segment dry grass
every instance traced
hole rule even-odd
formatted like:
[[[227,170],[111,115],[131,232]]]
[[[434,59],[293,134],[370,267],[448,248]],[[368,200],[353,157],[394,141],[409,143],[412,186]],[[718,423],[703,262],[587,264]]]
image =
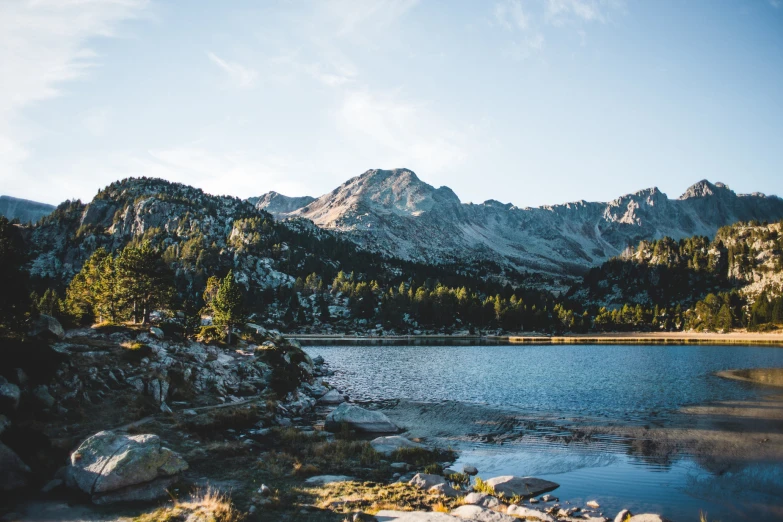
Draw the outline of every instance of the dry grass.
[[[134,522],[182,522],[186,521],[201,522],[238,522],[244,519],[244,515],[234,508],[229,497],[209,487],[206,491],[194,494],[188,502],[175,501],[173,506],[159,508],[153,512],[142,515],[134,519]]]
[[[343,482],[326,485],[318,488],[307,489],[309,493],[318,497],[318,507],[332,510],[338,513],[348,513],[359,510],[369,513],[375,513],[384,509],[404,511],[434,511],[448,512],[460,505],[460,499],[434,495],[410,485],[397,483],[389,485],[366,482]]]

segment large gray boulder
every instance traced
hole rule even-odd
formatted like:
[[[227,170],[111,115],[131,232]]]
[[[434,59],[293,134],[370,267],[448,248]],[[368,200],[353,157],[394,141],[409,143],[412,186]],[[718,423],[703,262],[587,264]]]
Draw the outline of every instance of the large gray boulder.
[[[424,445],[411,441],[403,436],[384,436],[376,438],[370,442],[371,446],[379,453],[383,454],[385,456],[389,456],[397,450],[405,448],[410,448],[425,449]]]
[[[65,331],[59,321],[50,315],[40,314],[32,323],[28,333],[32,337],[44,336],[45,337],[53,337],[59,339],[63,339],[65,335]]]
[[[517,495],[521,497],[527,497],[536,496],[553,490],[559,487],[559,484],[541,479],[531,477],[499,476],[487,480],[486,483],[494,488],[496,493],[511,496]]]
[[[345,424],[358,431],[374,433],[393,433],[399,431],[398,427],[392,423],[386,415],[378,411],[371,411],[352,404],[343,403],[328,415],[325,422],[325,428],[330,431],[339,431],[344,423]]]
[[[16,453],[0,442],[0,491],[7,492],[24,487],[28,484],[31,472],[30,468],[26,465]]]
[[[512,515],[526,519],[530,519],[539,520],[545,522],[556,522],[553,517],[540,511],[513,504],[508,507],[507,514]]]
[[[486,522],[519,522],[517,518],[476,505],[463,505],[451,511],[451,514],[460,518],[473,521]]]
[[[171,477],[188,468],[187,463],[176,453],[162,446],[159,437],[153,434],[135,435],[120,434],[109,431],[102,431],[88,438],[72,453],[69,474],[70,484],[93,496],[94,501],[103,503],[112,502],[111,498],[123,499],[121,490],[151,482],[160,478]],[[148,489],[138,495],[146,499],[152,494]],[[165,493],[165,488],[151,487],[159,493]],[[109,492],[115,492],[114,497],[102,495]]]

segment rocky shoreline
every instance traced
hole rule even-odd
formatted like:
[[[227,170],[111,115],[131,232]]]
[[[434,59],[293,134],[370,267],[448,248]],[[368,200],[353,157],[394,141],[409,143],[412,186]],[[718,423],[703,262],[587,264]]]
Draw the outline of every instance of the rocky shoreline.
[[[456,453],[404,435],[412,426],[397,427],[383,412],[353,403],[343,393],[329,386],[330,367],[320,357],[312,361],[296,342],[252,324],[246,327],[237,346],[208,345],[170,335],[157,328],[109,327],[64,331],[52,322],[40,329],[50,341],[47,354],[60,362],[45,373],[29,361],[14,370],[15,382],[0,380],[1,520],[167,520],[265,520],[492,521],[535,520],[651,522],[664,519],[656,515],[631,515],[626,510],[608,519],[595,501],[578,506],[549,495],[559,485],[531,477],[502,476],[481,481],[475,468],[451,469]]]

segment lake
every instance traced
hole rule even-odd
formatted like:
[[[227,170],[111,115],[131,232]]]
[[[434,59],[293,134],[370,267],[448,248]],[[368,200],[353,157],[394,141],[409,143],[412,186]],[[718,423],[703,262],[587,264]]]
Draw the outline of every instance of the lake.
[[[710,520],[783,520],[783,461],[780,457],[781,402],[769,399],[783,390],[714,376],[715,372],[728,369],[783,367],[783,349],[768,347],[712,346],[616,346],[586,345],[508,346],[314,346],[305,348],[311,356],[322,355],[335,373],[328,381],[357,401],[380,403],[394,422],[411,429],[411,436],[422,436],[459,450],[458,469],[463,464],[476,464],[483,478],[504,474],[539,476],[562,484],[554,494],[577,505],[591,499],[599,500],[605,515],[612,517],[621,509],[661,513],[675,520],[698,520],[699,510],[708,511]],[[751,410],[743,406],[762,400]]]

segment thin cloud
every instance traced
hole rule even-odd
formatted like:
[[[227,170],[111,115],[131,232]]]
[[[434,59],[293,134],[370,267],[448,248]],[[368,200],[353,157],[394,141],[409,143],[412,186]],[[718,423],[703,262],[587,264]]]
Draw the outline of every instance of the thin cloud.
[[[499,24],[507,29],[513,29],[526,30],[529,25],[529,20],[528,16],[522,7],[521,0],[510,0],[495,4],[494,13],[495,19]]]
[[[29,157],[28,144],[44,131],[25,117],[24,110],[37,103],[60,96],[66,83],[86,76],[90,70],[101,65],[101,58],[87,43],[94,37],[118,37],[118,26],[121,22],[141,16],[148,4],[147,0],[85,0],[71,1],[41,0],[0,2],[0,107],[0,183],[9,190],[25,181],[22,165]]]
[[[212,52],[208,52],[207,55],[210,60],[221,69],[228,74],[233,84],[237,87],[243,89],[251,88],[256,84],[258,77],[257,71],[235,62],[230,62],[221,58]]]

